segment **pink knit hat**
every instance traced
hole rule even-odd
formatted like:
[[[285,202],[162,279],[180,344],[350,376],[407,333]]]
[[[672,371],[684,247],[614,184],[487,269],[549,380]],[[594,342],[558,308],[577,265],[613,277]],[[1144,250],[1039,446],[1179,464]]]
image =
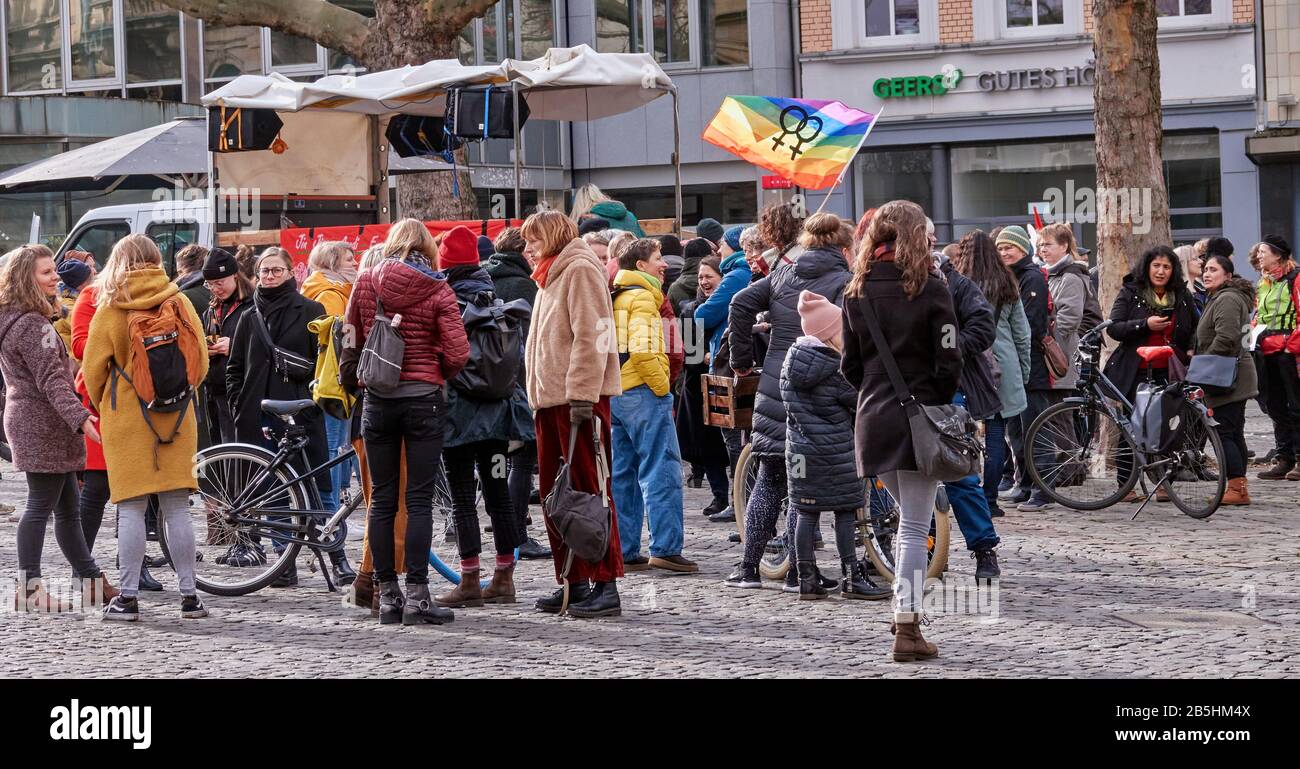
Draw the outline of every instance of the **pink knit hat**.
[[[798,309],[804,334],[815,337],[826,343],[842,331],[842,309],[817,293],[805,290],[799,295]]]

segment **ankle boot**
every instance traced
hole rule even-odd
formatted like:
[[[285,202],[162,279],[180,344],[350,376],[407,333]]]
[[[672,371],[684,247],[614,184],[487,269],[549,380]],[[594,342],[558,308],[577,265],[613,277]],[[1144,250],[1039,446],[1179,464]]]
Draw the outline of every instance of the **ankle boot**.
[[[375,590],[372,572],[357,572],[351,587],[351,601],[353,606],[363,609],[370,608]]]
[[[923,638],[920,628],[920,616],[916,614],[898,614],[896,618],[896,629],[892,651],[893,660],[897,662],[907,662],[932,658],[938,656],[937,647]]]
[[[147,566],[142,564],[139,575],[138,590],[143,591],[158,592],[164,589],[163,585],[151,575]]]
[[[450,609],[436,606],[431,598],[427,584],[413,584],[407,583],[405,604],[402,610],[401,620],[403,625],[408,626],[424,624],[431,624],[440,625],[454,620],[454,614]]]
[[[341,586],[351,585],[356,580],[357,574],[347,559],[346,553],[342,550],[338,550],[330,553],[330,559],[333,569],[333,578],[336,585]]]
[[[86,580],[82,580],[82,609],[101,609],[113,598],[120,594],[119,590],[112,585],[102,573],[100,576]]]
[[[450,591],[436,596],[433,601],[440,607],[456,608],[477,607],[484,605],[479,576],[480,569],[464,570],[459,583]]]
[[[505,604],[512,604],[516,602],[516,589],[513,581],[514,563],[507,567],[497,567],[488,586],[482,589],[482,598],[484,603]]]
[[[1296,462],[1293,458],[1278,457],[1273,460],[1273,463],[1270,468],[1259,473],[1257,477],[1264,480],[1280,480],[1285,478],[1287,474],[1296,467]]]
[[[1232,478],[1227,481],[1227,487],[1221,502],[1222,506],[1235,506],[1250,505],[1252,501],[1249,495],[1248,486],[1248,481],[1246,477],[1240,477],[1238,478]]]
[[[841,562],[842,577],[840,583],[842,597],[848,599],[877,600],[887,598],[892,594],[892,590],[887,586],[880,586],[871,581],[861,561],[853,560]]]
[[[574,617],[581,618],[595,618],[621,615],[621,602],[617,589],[616,582],[596,582],[586,599],[569,607],[569,614]]]
[[[821,584],[814,561],[798,561],[797,565],[800,600],[819,600],[827,597],[827,591]]]
[[[378,593],[379,608],[378,615],[380,624],[396,624],[402,622],[405,601],[398,582],[394,581],[380,583],[380,589]]]

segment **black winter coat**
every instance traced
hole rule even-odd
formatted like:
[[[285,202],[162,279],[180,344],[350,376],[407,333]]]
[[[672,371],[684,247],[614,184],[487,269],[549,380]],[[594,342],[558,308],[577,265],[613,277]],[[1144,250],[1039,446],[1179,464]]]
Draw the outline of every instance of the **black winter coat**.
[[[759,313],[768,311],[771,328],[754,409],[752,435],[752,453],[759,456],[785,456],[786,417],[779,384],[781,371],[788,349],[803,332],[797,308],[799,295],[804,289],[819,294],[838,305],[842,303],[844,289],[851,275],[843,254],[838,251],[814,249],[804,252],[794,264],[781,264],[767,277],[740,291],[733,299],[729,310],[730,362],[733,369],[752,369],[756,366],[753,358],[754,338],[752,328]]]
[[[304,381],[288,381],[273,370],[273,357],[256,327],[255,299],[240,317],[231,344],[231,351],[226,368],[227,398],[234,416],[237,441],[275,449],[274,443],[266,440],[262,433],[264,420],[278,429],[284,424],[278,418],[263,415],[261,400],[293,400],[310,398],[309,378]],[[296,286],[290,285],[291,294],[282,307],[266,316],[271,338],[276,345],[305,358],[314,366],[318,348],[318,337],[306,328],[309,322],[326,314],[323,306],[295,292]],[[328,451],[322,412],[313,408],[295,419],[298,424],[307,426],[310,440],[307,449],[308,460],[316,467],[327,460]],[[317,485],[323,490],[330,489],[329,472],[318,474]]]
[[[1018,280],[1021,300],[1030,326],[1030,344],[1031,374],[1026,386],[1027,390],[1050,390],[1051,386],[1042,348],[1042,341],[1048,332],[1050,321],[1048,302],[1049,296],[1047,282],[1040,267],[1028,255],[1026,257],[1010,267]]]
[[[917,297],[909,299],[903,290],[901,270],[892,262],[879,262],[867,276],[865,296],[844,298],[844,356],[841,368],[848,382],[858,390],[855,441],[859,475],[864,478],[895,470],[917,470],[907,415],[894,389],[868,327],[863,305],[869,301],[900,371],[913,396],[923,405],[943,405],[952,403],[962,369],[962,357],[958,347],[942,344],[957,322],[949,290],[939,276],[932,276]]]
[[[857,393],[840,372],[841,355],[814,337],[802,336],[790,347],[782,369],[780,387],[787,414],[786,455],[789,503],[793,511],[822,512],[856,509],[864,505],[865,486],[857,471],[855,460],[853,422]]]
[[[1126,276],[1111,310],[1109,319],[1116,322],[1106,329],[1106,333],[1121,344],[1112,352],[1104,367],[1104,374],[1131,403],[1140,377],[1141,361],[1136,351],[1140,347],[1146,345],[1151,334],[1146,320],[1154,313],[1142,297],[1132,276]],[[1186,352],[1194,345],[1198,316],[1194,297],[1186,289],[1175,297],[1173,321],[1172,345],[1185,365],[1191,361]]]
[[[531,278],[532,271],[526,259],[519,253],[494,253],[484,265],[495,287],[496,296],[508,303],[517,299],[525,299],[532,308],[536,303],[537,284]]]
[[[1003,408],[989,359],[985,353],[991,349],[996,337],[996,323],[993,311],[977,284],[956,270],[948,259],[941,261],[941,270],[946,280],[958,321],[958,345],[962,353],[963,365],[959,386],[966,398],[966,407],[972,418],[982,420],[997,415]]]
[[[209,306],[200,313],[204,324],[205,334],[229,338],[233,349],[233,341],[237,331],[239,321],[245,312],[252,307],[252,298],[238,300],[236,293],[219,308]],[[229,355],[209,357],[209,371],[206,382],[209,392],[225,401],[227,393],[226,371]]]
[[[530,441],[536,439],[532,413],[528,406],[522,374],[511,397],[498,400],[478,400],[464,395],[451,383],[446,387],[447,401],[444,441],[444,449],[485,440],[511,440]],[[447,280],[462,307],[467,303],[488,305],[498,298],[494,291],[494,282],[485,268],[465,266],[447,269]]]

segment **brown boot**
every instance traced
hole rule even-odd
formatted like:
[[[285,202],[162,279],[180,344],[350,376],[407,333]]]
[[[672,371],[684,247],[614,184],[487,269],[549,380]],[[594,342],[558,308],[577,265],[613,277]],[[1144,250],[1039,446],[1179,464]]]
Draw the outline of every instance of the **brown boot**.
[[[512,604],[516,602],[516,591],[513,579],[514,563],[505,568],[497,567],[488,586],[482,589],[482,598],[484,603],[507,604]]]
[[[435,597],[433,602],[438,606],[448,608],[461,608],[482,606],[484,602],[479,577],[480,569],[464,570],[458,585],[450,591]]]
[[[351,587],[352,603],[355,607],[364,609],[371,606],[374,600],[374,591],[373,572],[358,571],[355,579]]]
[[[380,597],[381,591],[377,589],[374,589],[372,581],[372,596],[370,608],[371,617],[377,619],[380,617]]]
[[[938,656],[938,651],[935,645],[926,641],[921,634],[919,616],[915,614],[900,614],[897,619],[892,654],[895,662],[907,662],[931,658]]]
[[[17,613],[68,613],[74,610],[73,605],[47,594],[41,581],[35,580],[27,586],[16,584],[14,609]]]
[[[89,580],[83,580],[82,599],[82,609],[101,609],[121,592],[108,582],[105,575],[100,576]]]
[[[1221,502],[1221,506],[1233,506],[1250,505],[1252,502],[1248,490],[1248,482],[1246,477],[1228,479],[1227,488]]]

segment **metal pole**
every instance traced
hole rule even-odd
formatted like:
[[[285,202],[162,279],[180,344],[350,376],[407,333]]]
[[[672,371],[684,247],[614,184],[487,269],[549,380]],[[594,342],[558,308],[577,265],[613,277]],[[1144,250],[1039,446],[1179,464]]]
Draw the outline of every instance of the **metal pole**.
[[[512,115],[514,138],[514,218],[522,219],[520,180],[521,170],[521,141],[519,119],[519,101],[518,84],[512,82]]]
[[[673,155],[675,178],[675,221],[674,232],[680,235],[683,225],[683,211],[681,173],[680,144],[680,127],[679,100],[677,90],[674,86],[672,92],[674,115],[674,151]]]

